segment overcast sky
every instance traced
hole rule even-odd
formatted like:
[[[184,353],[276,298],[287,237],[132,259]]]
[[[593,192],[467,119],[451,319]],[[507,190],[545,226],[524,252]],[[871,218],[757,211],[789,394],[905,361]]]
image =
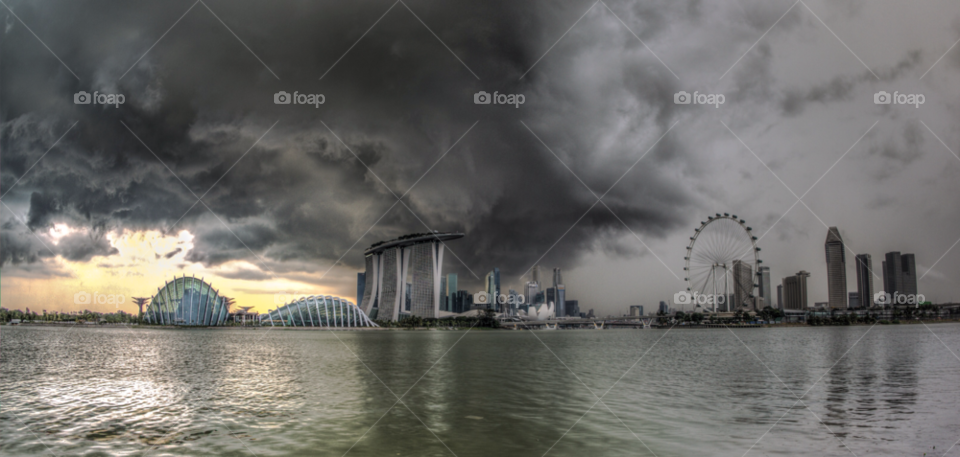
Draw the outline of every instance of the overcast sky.
[[[3,307],[71,310],[76,292],[149,296],[172,275],[201,275],[239,302],[265,311],[283,293],[331,293],[354,299],[364,248],[378,241],[425,230],[462,231],[466,237],[447,243],[444,271],[459,274],[461,288],[476,291],[487,270],[500,267],[505,287],[520,290],[531,265],[564,269],[568,297],[602,314],[621,314],[632,304],[652,306],[684,288],[683,257],[694,228],[711,213],[734,212],[753,228],[774,281],[802,269],[810,272],[811,302],[826,300],[824,244],[828,226],[837,226],[848,247],[848,287],[855,292],[853,253],[872,253],[876,270],[885,251],[915,252],[921,292],[934,301],[960,301],[960,204],[960,45],[960,4],[949,1],[739,1],[559,2],[386,0],[341,2],[187,0],[159,2],[35,1],[4,0],[0,69],[0,252]],[[476,91],[524,95],[521,107],[474,104]],[[78,91],[125,95],[120,107],[73,103]],[[725,95],[720,107],[673,103],[678,91]],[[278,91],[324,95],[322,106],[274,104]],[[921,107],[873,103],[878,91],[925,96]]]

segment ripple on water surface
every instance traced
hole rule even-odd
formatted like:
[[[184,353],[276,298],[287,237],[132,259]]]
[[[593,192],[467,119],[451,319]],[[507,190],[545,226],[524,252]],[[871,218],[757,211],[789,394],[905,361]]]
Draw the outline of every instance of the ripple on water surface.
[[[749,448],[758,455],[939,455],[957,440],[960,422],[960,364],[946,347],[960,348],[960,324],[828,328],[562,331],[424,331],[339,332],[250,330],[0,327],[0,452],[4,455],[68,454],[105,455],[203,455],[247,453],[261,455],[429,455],[485,456],[572,455],[743,455]]]

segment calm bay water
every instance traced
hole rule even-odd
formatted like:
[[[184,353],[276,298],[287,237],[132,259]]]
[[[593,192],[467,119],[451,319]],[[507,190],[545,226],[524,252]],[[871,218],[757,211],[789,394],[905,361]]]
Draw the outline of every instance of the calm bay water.
[[[947,347],[960,354],[960,324],[817,328],[666,330],[490,331],[396,331],[338,332],[277,330],[73,328],[1,327],[0,335],[0,455],[315,455],[490,456],[742,455],[756,443],[748,455],[851,455],[864,456],[941,455],[960,438],[960,362]],[[949,453],[960,455],[960,444]]]

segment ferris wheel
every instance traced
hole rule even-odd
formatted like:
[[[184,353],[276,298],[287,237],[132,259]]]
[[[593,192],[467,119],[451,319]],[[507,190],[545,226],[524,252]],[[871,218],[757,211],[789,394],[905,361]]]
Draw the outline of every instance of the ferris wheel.
[[[730,312],[754,306],[754,281],[762,261],[759,257],[760,248],[756,244],[758,238],[752,235],[752,228],[746,225],[746,221],[728,213],[708,217],[695,231],[686,250],[685,271],[688,292],[694,299],[695,311],[714,312]],[[708,297],[708,299],[697,301],[696,297]]]

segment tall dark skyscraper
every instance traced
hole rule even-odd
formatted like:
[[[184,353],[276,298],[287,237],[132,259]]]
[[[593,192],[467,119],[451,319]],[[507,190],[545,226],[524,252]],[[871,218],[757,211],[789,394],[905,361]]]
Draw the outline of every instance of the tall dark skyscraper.
[[[915,254],[901,254],[901,281],[903,289],[900,293],[907,295],[914,295],[918,294],[918,278],[916,270]]]
[[[900,271],[902,268],[902,261],[900,252],[895,251],[886,253],[883,265],[883,272],[884,292],[891,294],[898,293],[903,293],[904,288],[903,283],[903,277]]]
[[[857,287],[860,307],[869,307],[873,306],[873,294],[874,289],[873,285],[874,275],[871,254],[858,254],[855,258],[855,264]]]
[[[771,289],[770,268],[767,266],[761,266],[758,271],[759,293],[758,295],[763,299],[763,304],[761,308],[768,306],[775,308],[776,306],[773,301],[773,294]]]
[[[485,280],[487,293],[490,295],[490,309],[500,310],[500,306],[498,302],[498,298],[501,292],[500,277],[500,272],[499,268],[495,268],[487,274]]]
[[[828,306],[832,308],[843,309],[847,308],[848,295],[846,278],[845,247],[837,227],[829,227],[825,243],[825,248],[827,271],[828,299]]]
[[[441,277],[440,280],[441,284],[440,285],[440,300],[439,309],[445,311],[449,311],[447,300],[448,293],[447,290],[447,277]]]
[[[783,304],[783,285],[781,284],[777,286],[777,299],[776,308],[781,309],[782,311],[784,305]]]
[[[456,273],[451,273],[447,275],[447,279],[446,283],[447,287],[447,293],[448,311],[455,312],[459,312],[454,310],[454,305],[453,305],[458,289],[458,277]]]
[[[553,287],[555,289],[556,317],[564,317],[565,313],[565,287],[563,282],[560,268],[555,268],[553,275]]]
[[[885,260],[883,263],[883,272],[884,292],[889,294],[912,295],[918,294],[918,277],[916,269],[915,254],[904,254],[894,251],[885,254]]]

